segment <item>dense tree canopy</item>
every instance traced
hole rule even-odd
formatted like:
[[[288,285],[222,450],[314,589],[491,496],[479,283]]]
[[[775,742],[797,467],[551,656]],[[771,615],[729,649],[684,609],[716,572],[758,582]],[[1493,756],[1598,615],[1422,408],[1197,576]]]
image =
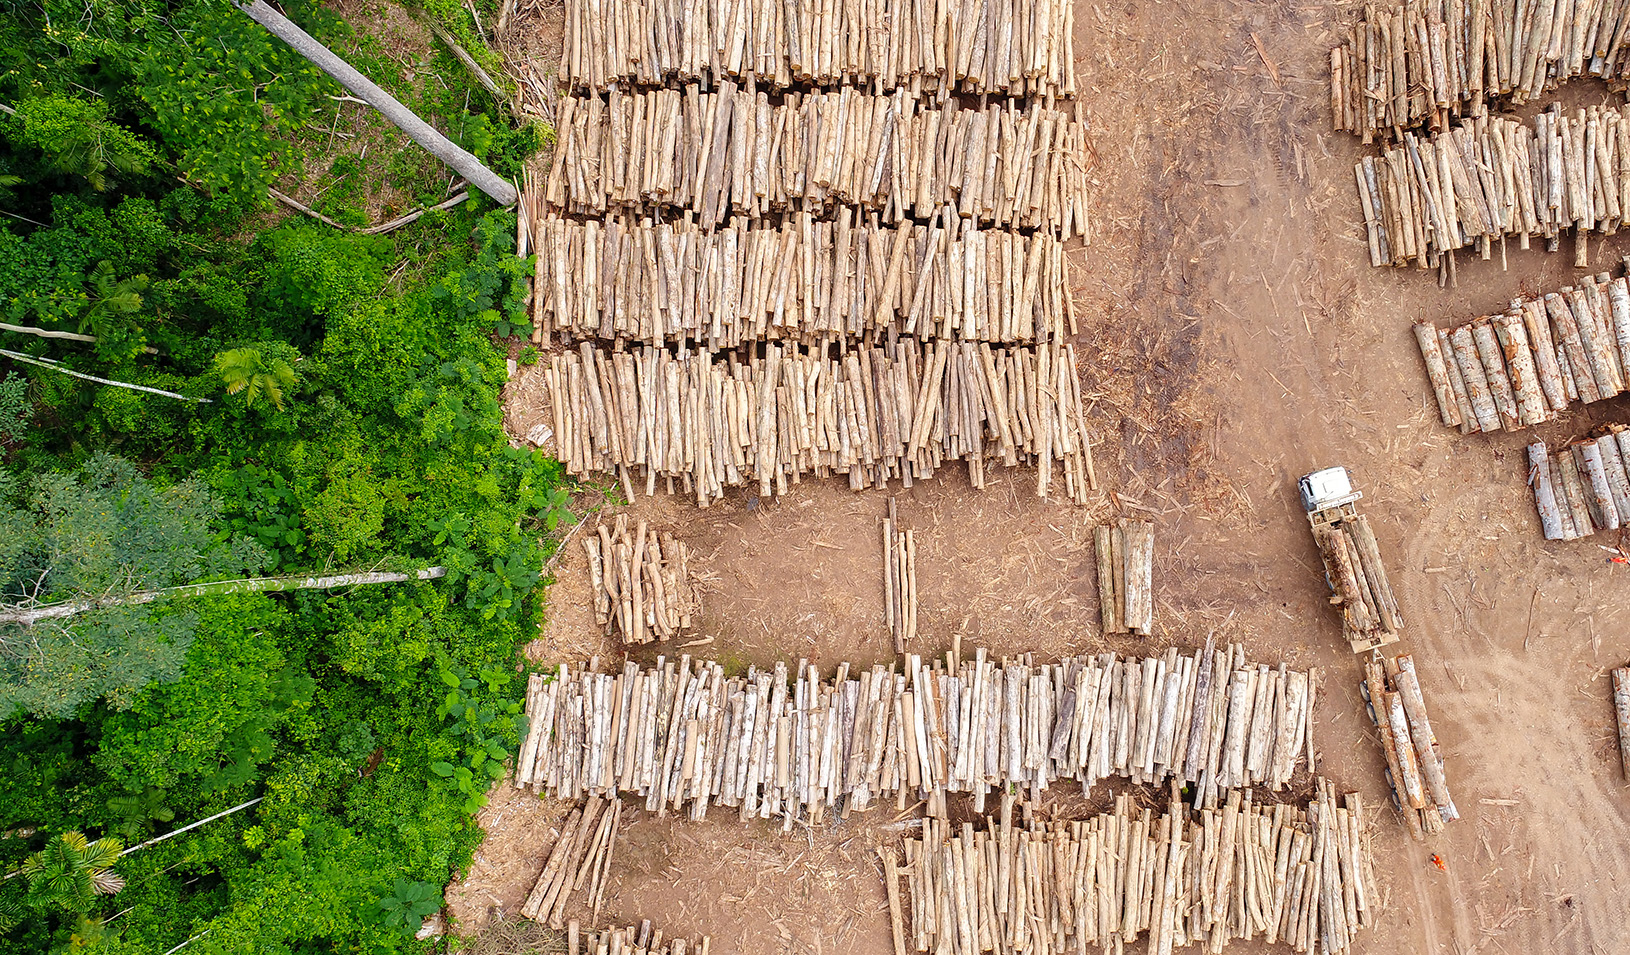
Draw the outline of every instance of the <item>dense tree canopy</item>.
[[[472,200],[384,236],[361,236],[273,207],[266,189],[310,183],[309,198],[331,220],[351,227],[440,202],[449,192],[446,171],[353,104],[330,81],[223,0],[26,0],[0,18],[0,351],[0,380],[0,604],[11,609],[90,600],[97,605],[70,617],[0,628],[0,867],[17,876],[0,883],[0,950],[162,953],[188,940],[187,953],[389,951],[422,948],[411,932],[480,838],[472,817],[517,741],[518,645],[536,625],[541,540],[566,501],[557,464],[506,440],[499,401],[508,335],[525,327],[513,214]],[[512,123],[440,46],[395,49],[306,1],[282,10],[485,162],[512,177],[540,134]],[[354,589],[191,596],[133,605],[120,596],[246,575],[418,569],[444,566],[445,577]],[[464,5],[437,0],[409,15],[436,19],[477,56],[490,58]],[[258,797],[258,804],[118,859],[108,854]],[[59,373],[58,369],[176,394],[184,400]]]

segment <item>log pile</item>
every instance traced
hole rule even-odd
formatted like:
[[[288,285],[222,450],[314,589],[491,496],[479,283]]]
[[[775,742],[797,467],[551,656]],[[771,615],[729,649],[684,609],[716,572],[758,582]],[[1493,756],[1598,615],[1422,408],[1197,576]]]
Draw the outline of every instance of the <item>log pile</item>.
[[[1124,520],[1115,525],[1102,525],[1094,528],[1096,561],[1103,629],[1106,634],[1119,633],[1150,634],[1152,630],[1153,607],[1152,582],[1153,523]]]
[[[1233,792],[1223,807],[1194,810],[1174,797],[1163,814],[1136,807],[1128,795],[1118,797],[1113,811],[1084,820],[1014,826],[1006,801],[1000,818],[953,826],[927,819],[922,839],[905,839],[903,869],[892,848],[885,848],[885,877],[903,873],[907,886],[899,917],[894,917],[896,949],[962,955],[991,951],[1003,953],[1085,952],[1090,944],[1117,953],[1146,934],[1149,953],[1165,953],[1195,943],[1219,953],[1230,939],[1282,942],[1298,952],[1347,952],[1359,928],[1373,925],[1381,901],[1374,888],[1363,808],[1358,793],[1348,793],[1339,807],[1329,784],[1322,780],[1307,807],[1253,802],[1250,793]],[[901,893],[890,883],[890,901]]]
[[[524,903],[521,912],[524,917],[549,924],[558,930],[564,923],[564,914],[567,906],[576,893],[583,892],[583,903],[597,919],[612,858],[623,806],[621,801],[591,795],[583,804],[573,809],[562,825],[560,835],[546,859],[545,866]]]
[[[724,80],[716,93],[702,91],[699,85],[625,93],[612,89],[608,98],[564,99],[557,124],[560,133],[543,197],[554,211],[596,217],[627,207],[695,214],[703,231],[714,231],[730,216],[753,218],[776,212],[808,213],[831,219],[835,206],[854,205],[893,226],[909,218],[931,220],[947,207],[959,218],[990,227],[1042,229],[1063,240],[1086,232],[1086,141],[1084,125],[1063,110],[1012,100],[973,109],[923,104],[900,89],[892,96],[871,96],[848,85],[832,91],[789,92],[775,104],[749,80],[743,88]]]
[[[1539,4],[1522,0],[1430,0],[1383,8],[1367,7],[1347,38],[1331,51],[1331,103],[1335,129],[1364,135],[1364,141],[1424,125],[1441,129],[1452,117],[1479,117],[1504,101],[1519,106],[1577,77],[1602,77],[1622,88],[1630,63],[1625,50],[1630,8],[1620,3]]]
[[[1366,678],[1364,686],[1386,760],[1388,777],[1411,834],[1417,838],[1441,831],[1445,823],[1459,818],[1447,785],[1441,749],[1431,727],[1411,655],[1401,655],[1394,659],[1373,659],[1366,663]]]
[[[1528,445],[1528,482],[1532,490],[1544,537],[1548,540],[1578,540],[1602,530],[1618,530],[1630,523],[1630,430],[1615,423],[1598,436],[1578,439],[1550,453],[1543,441]]]
[[[1498,245],[1504,262],[1504,238],[1514,235],[1522,249],[1538,237],[1554,252],[1564,231],[1575,230],[1576,265],[1582,269],[1588,233],[1611,234],[1630,219],[1630,123],[1623,108],[1594,107],[1565,112],[1558,103],[1536,116],[1532,126],[1512,118],[1487,116],[1424,137],[1405,132],[1402,141],[1358,162],[1354,171],[1373,266],[1415,264],[1452,269],[1454,251],[1473,245],[1486,260]]]
[[[700,598],[692,584],[688,567],[689,549],[669,532],[657,534],[642,520],[631,534],[627,515],[617,515],[613,530],[600,523],[597,535],[583,538],[596,619],[607,634],[633,645],[671,638],[691,628],[692,616],[700,611]]]
[[[959,3],[930,3],[923,0],[830,0],[824,3],[729,0],[683,3],[672,0],[569,0],[565,5],[565,37],[559,76],[574,91],[604,92],[614,85],[647,86],[698,81],[710,86],[750,75],[762,86],[865,84],[887,92],[904,85],[915,94],[923,91],[1024,95],[1069,95],[1073,93],[1073,5],[1055,0],[965,0]]]
[[[1627,779],[1630,779],[1630,667],[1613,669],[1612,674],[1613,699],[1618,736],[1622,771]]]
[[[707,505],[730,487],[756,485],[761,496],[781,492],[804,476],[846,475],[855,489],[926,478],[946,461],[967,461],[971,483],[983,486],[986,462],[1039,467],[1038,494],[1046,496],[1061,462],[1066,494],[1080,504],[1094,485],[1073,350],[1059,344],[1075,327],[1063,243],[1087,235],[1086,188],[1090,146],[1073,92],[1072,5],[1058,0],[974,0],[924,5],[923,0],[703,0],[567,0],[558,141],[547,173],[528,175],[517,228],[518,252],[535,255],[531,302],[534,342],[586,342],[581,352],[557,355],[548,372],[559,455],[572,474],[615,473],[632,496],[636,471],[653,494],[658,479]]]
[[[608,352],[588,344],[553,356],[546,371],[558,457],[571,475],[617,472],[633,497],[632,472],[643,475],[648,495],[662,476],[671,492],[676,479],[701,507],[721,498],[726,487],[757,485],[762,496],[781,492],[806,476],[846,475],[856,489],[926,478],[948,461],[966,461],[973,486],[984,486],[986,465],[1031,463],[1039,469],[1037,493],[1044,497],[1052,487],[1055,462],[1061,464],[1067,496],[1080,503],[1095,483],[1073,346],[991,348],[971,342],[901,340],[891,345],[834,351],[773,344],[745,361],[699,353],[676,355],[662,348]]]
[[[895,499],[891,495],[883,529],[884,581],[886,621],[892,637],[896,654],[904,654],[907,643],[915,640],[917,619],[917,578],[915,562],[916,548],[914,530],[898,531]]]
[[[1625,277],[1613,279],[1604,272],[1539,298],[1513,300],[1507,313],[1482,317],[1451,329],[1437,329],[1429,323],[1417,323],[1414,330],[1444,425],[1459,427],[1462,433],[1511,431],[1550,420],[1574,402],[1593,403],[1630,390],[1630,285]]]
[[[731,222],[710,233],[684,219],[669,224],[621,213],[604,221],[546,218],[537,225],[533,320],[540,329],[562,331],[568,339],[594,338],[649,343],[691,343],[715,352],[773,339],[809,343],[847,337],[872,341],[900,335],[1006,343],[1049,341],[1074,331],[1062,243],[1052,234],[979,230],[949,212],[932,223],[905,222],[893,228],[880,225],[875,215],[857,216],[845,205],[831,221],[816,221],[807,214]]]
[[[845,816],[893,796],[897,807],[918,796],[944,818],[947,793],[971,793],[978,812],[993,788],[1028,787],[1036,800],[1052,781],[1075,780],[1085,789],[1110,776],[1196,786],[1196,804],[1215,807],[1221,793],[1248,786],[1284,787],[1310,749],[1314,683],[1309,673],[1247,663],[1238,644],[1218,650],[1208,646],[1187,657],[1172,648],[1160,657],[1082,656],[1040,666],[1029,660],[946,660],[947,666],[908,655],[904,674],[878,665],[853,675],[844,663],[830,680],[802,662],[790,682],[786,665],[731,678],[718,663],[660,658],[650,670],[629,661],[617,675],[575,671],[563,664],[551,677],[533,674],[527,696],[528,731],[517,761],[515,784],[561,798],[639,796],[653,812],[683,811],[699,819],[714,805],[737,811],[743,817],[820,820],[828,809]]]
[[[1367,519],[1350,505],[1311,514],[1313,532],[1333,594],[1330,601],[1341,608],[1344,633],[1356,653],[1398,641],[1403,623],[1395,596],[1381,559],[1377,540]]]
[[[642,920],[638,926],[615,927],[582,934],[576,921],[568,922],[566,955],[710,955],[710,936],[703,936],[698,943],[681,938],[665,938],[661,930],[653,930],[649,920]]]

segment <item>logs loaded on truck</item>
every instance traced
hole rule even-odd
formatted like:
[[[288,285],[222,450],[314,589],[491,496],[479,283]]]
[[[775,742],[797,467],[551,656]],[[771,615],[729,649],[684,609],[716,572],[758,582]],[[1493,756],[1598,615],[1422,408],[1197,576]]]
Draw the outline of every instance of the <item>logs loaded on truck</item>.
[[[1300,478],[1302,501],[1325,567],[1326,577],[1332,591],[1331,603],[1341,608],[1344,634],[1356,654],[1397,642],[1402,621],[1394,594],[1381,559],[1377,540],[1366,518],[1357,512],[1355,505],[1362,493],[1354,490],[1345,467],[1330,467]]]
[[[1376,653],[1366,665],[1366,678],[1360,687],[1378,732],[1395,801],[1415,839],[1441,831],[1445,823],[1460,818],[1447,784],[1442,752],[1432,728],[1412,656],[1404,654],[1389,660]]]

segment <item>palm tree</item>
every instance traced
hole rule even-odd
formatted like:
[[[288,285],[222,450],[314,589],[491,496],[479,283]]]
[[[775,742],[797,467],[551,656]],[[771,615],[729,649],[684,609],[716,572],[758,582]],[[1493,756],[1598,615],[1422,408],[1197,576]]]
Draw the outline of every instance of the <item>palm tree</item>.
[[[216,355],[215,366],[222,377],[228,394],[244,393],[246,406],[253,407],[257,398],[262,397],[271,402],[278,411],[283,409],[284,390],[293,387],[299,380],[289,363],[280,358],[266,359],[258,348],[245,347],[226,351]]]
[[[69,831],[57,835],[44,848],[27,859],[20,870],[29,885],[28,895],[36,905],[53,907],[68,911],[81,911],[98,895],[113,895],[124,887],[126,881],[110,868],[121,854],[122,842],[108,836],[91,843],[81,832]]]

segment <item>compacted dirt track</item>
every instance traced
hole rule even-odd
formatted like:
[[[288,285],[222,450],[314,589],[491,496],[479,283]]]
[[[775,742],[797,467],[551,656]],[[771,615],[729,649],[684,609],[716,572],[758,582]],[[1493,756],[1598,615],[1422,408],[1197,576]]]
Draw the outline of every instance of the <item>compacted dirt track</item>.
[[[1363,492],[1408,626],[1399,652],[1414,652],[1462,819],[1424,844],[1412,843],[1390,807],[1373,815],[1372,840],[1385,909],[1379,926],[1358,938],[1359,953],[1630,952],[1630,921],[1623,913],[1630,858],[1630,793],[1618,769],[1606,670],[1630,657],[1625,567],[1604,561],[1607,536],[1568,544],[1542,542],[1523,481],[1523,442],[1568,438],[1603,420],[1630,416],[1624,397],[1522,434],[1466,437],[1440,425],[1408,326],[1422,317],[1444,324],[1499,308],[1517,292],[1554,289],[1575,275],[1571,253],[1508,252],[1509,269],[1462,257],[1457,288],[1440,289],[1433,273],[1369,268],[1351,180],[1358,140],[1328,131],[1327,55],[1336,29],[1350,23],[1356,4],[1149,2],[1077,5],[1077,68],[1096,157],[1094,240],[1073,253],[1080,354],[1103,497],[1085,509],[1036,498],[1034,474],[1015,470],[977,492],[955,470],[898,494],[901,526],[917,529],[921,652],[944,652],[958,632],[965,652],[1060,654],[1100,648],[1136,653],[1221,639],[1245,641],[1252,659],[1320,668],[1315,734],[1319,772],[1383,807],[1382,760],[1357,687],[1363,668],[1342,639],[1294,485],[1302,472],[1345,463]],[[875,810],[819,830],[748,824],[716,811],[703,823],[633,816],[602,914],[612,921],[649,918],[672,935],[711,935],[718,953],[878,953],[891,949],[874,847],[900,834],[893,810]],[[880,531],[885,495],[808,482],[775,501],[741,493],[707,510],[667,496],[635,501],[632,515],[675,530],[695,551],[707,602],[692,652],[738,667],[781,660],[868,664],[893,658],[883,616]],[[462,932],[515,913],[540,868],[562,807],[502,786],[482,818],[490,836],[450,900]],[[1100,634],[1090,527],[1120,516],[1156,522],[1156,635],[1145,640]],[[586,602],[581,553],[574,542],[562,554],[534,658],[550,662],[617,653],[600,638]],[[539,381],[523,368],[510,390],[511,430],[521,436],[540,418]],[[1086,802],[1058,792],[1042,811],[1073,812],[1106,804],[1121,784],[1097,787]],[[1630,240],[1593,240],[1591,270],[1616,266]],[[1606,88],[1578,83],[1563,92],[1569,103],[1607,99]]]

